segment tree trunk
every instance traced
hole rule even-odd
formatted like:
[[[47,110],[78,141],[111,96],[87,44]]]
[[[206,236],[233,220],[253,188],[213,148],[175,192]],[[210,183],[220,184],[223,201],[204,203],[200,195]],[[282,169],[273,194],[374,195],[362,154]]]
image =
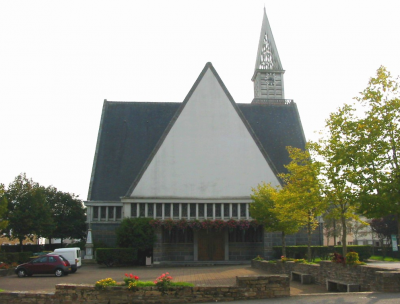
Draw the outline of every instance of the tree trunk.
[[[333,220],[334,231],[333,235],[334,241],[334,246],[338,245],[337,244],[336,239],[336,219]]]
[[[311,262],[311,232],[312,234],[311,225],[311,219],[309,218],[307,226],[308,242],[307,258],[308,262]]]
[[[23,252],[23,239],[19,238],[20,252]]]
[[[343,215],[341,218],[342,226],[342,240],[343,256],[345,259],[347,252],[347,232],[346,219]]]
[[[282,254],[285,258],[286,256],[286,249],[285,232],[282,231],[282,236],[281,234],[282,242]]]

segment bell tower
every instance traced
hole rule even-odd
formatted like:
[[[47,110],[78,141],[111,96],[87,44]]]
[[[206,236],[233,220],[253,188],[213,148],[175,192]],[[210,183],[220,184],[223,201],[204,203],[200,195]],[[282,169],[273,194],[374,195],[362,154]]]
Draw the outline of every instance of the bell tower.
[[[259,103],[272,102],[279,102],[284,100],[284,84],[283,77],[284,71],[279,56],[268,19],[264,7],[264,13],[257,54],[255,68],[252,80],[254,83],[254,98],[253,102]]]

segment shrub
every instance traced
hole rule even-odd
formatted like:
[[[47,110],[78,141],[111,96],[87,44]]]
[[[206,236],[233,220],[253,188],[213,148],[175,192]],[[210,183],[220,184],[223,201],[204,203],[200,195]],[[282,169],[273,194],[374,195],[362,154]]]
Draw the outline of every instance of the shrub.
[[[311,246],[312,254],[311,260],[318,257],[322,259],[327,259],[332,252],[332,248],[337,252],[342,252],[342,246],[337,246],[331,247],[325,246]],[[291,258],[300,259],[306,258],[307,252],[307,245],[302,245],[298,246],[286,246],[286,256]],[[372,254],[372,246],[368,245],[347,245],[348,251],[352,250],[357,252],[361,261],[368,259]],[[274,257],[277,259],[282,256],[282,246],[273,246],[274,253]]]
[[[98,248],[96,252],[96,259],[98,264],[103,264],[108,267],[116,265],[133,265],[138,264],[138,254],[137,249],[133,248]]]
[[[335,252],[332,257],[331,260],[332,262],[336,263],[340,263],[345,264],[345,258],[340,254]]]
[[[307,261],[304,259],[295,259],[294,262],[297,263],[304,263]]]
[[[373,249],[372,246],[364,245],[363,246],[351,245],[352,246],[347,246],[349,252],[350,251],[354,251],[358,253],[359,259],[360,261],[364,261],[368,259],[372,256]]]
[[[14,262],[15,263],[9,264],[2,262],[0,262],[0,269],[6,269],[15,268],[18,264]]]
[[[95,283],[95,288],[98,289],[104,290],[106,286],[115,286],[117,285],[116,281],[110,278],[108,278],[100,280]]]
[[[136,248],[138,251],[138,258],[141,264],[145,264],[145,257],[151,254],[152,249],[155,241],[156,240],[155,229],[150,223],[153,220],[149,218],[124,218],[121,223],[121,224],[116,230],[117,241],[117,245],[122,248]]]
[[[138,276],[134,276],[133,274],[129,274],[125,273],[125,277],[124,279],[125,285],[129,286],[128,287],[128,290],[132,291],[136,291],[139,278]]]
[[[351,251],[346,254],[346,264],[353,265],[357,264],[358,261],[359,263],[359,256],[357,252]]]
[[[8,264],[12,264],[14,263],[21,264],[30,261],[33,254],[32,252],[1,252],[0,255],[0,261],[4,262]]]
[[[258,255],[257,257],[252,260],[258,261],[262,261],[265,259],[263,258]]]
[[[169,273],[167,272],[164,274],[163,274],[157,278],[154,282],[154,284],[159,288],[157,289],[163,293],[165,293],[169,288],[171,286],[172,276],[169,276]]]

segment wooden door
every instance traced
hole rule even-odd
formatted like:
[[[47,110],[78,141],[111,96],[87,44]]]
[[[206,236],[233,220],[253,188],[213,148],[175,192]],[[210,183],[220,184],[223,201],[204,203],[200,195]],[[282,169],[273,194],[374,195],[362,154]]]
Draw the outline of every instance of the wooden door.
[[[222,231],[208,230],[210,231],[204,230],[198,230],[198,261],[220,261],[225,259],[225,243],[224,232]]]

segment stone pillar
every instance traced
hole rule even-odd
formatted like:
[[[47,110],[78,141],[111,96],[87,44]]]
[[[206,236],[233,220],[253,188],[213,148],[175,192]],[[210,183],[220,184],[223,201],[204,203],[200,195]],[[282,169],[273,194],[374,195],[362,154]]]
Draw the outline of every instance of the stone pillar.
[[[92,235],[90,227],[88,230],[87,238],[85,246],[85,255],[84,259],[87,260],[93,260],[93,248],[94,246],[92,240]]]
[[[159,227],[155,229],[156,238],[156,242],[154,243],[153,250],[153,264],[159,264],[162,258],[162,229],[163,228]]]

